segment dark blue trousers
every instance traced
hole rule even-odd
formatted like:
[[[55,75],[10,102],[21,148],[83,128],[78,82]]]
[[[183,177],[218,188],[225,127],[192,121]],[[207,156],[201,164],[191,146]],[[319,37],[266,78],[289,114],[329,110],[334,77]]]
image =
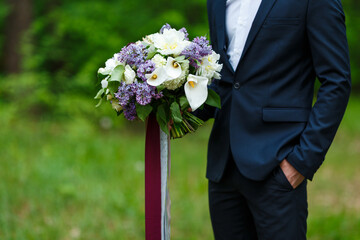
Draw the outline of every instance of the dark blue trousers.
[[[306,234],[307,226],[306,221],[308,213],[307,206],[307,199],[306,180],[295,189],[289,183],[280,167],[276,167],[268,177],[262,181],[254,181],[246,178],[240,174],[232,157],[229,157],[225,172],[219,183],[215,182],[209,181],[209,203],[211,219],[215,238],[217,240],[301,240],[306,239]]]

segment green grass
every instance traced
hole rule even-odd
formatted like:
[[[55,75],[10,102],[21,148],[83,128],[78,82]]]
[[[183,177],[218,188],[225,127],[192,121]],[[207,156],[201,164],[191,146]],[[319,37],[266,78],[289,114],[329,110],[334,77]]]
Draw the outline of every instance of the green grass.
[[[100,124],[78,117],[65,122],[49,121],[33,121],[20,118],[10,106],[0,106],[0,240],[32,239],[36,240],[105,239],[144,239],[144,124],[135,123],[122,126],[117,123],[109,130],[100,127]],[[353,98],[338,134],[324,164],[309,185],[309,207],[308,236],[311,240],[323,239],[328,240],[344,239],[349,240],[360,239],[360,176],[358,172],[360,168],[360,98]],[[211,122],[194,134],[172,142],[172,158],[170,190],[172,201],[172,240],[192,239],[213,239],[208,210],[207,191],[207,183],[205,176],[207,141],[211,127]],[[119,118],[111,118],[106,120],[116,122]]]

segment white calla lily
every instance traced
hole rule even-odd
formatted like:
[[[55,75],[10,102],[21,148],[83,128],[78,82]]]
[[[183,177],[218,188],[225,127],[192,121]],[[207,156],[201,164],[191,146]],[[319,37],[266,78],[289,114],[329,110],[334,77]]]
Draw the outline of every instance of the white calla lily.
[[[167,62],[165,69],[167,74],[171,79],[175,79],[179,77],[181,75],[182,71],[181,65],[175,59],[171,57],[168,57]]]
[[[207,100],[208,94],[208,78],[199,76],[197,76],[190,74],[187,79],[187,81],[184,87],[186,97],[193,111],[194,111],[198,108]]]
[[[163,67],[155,69],[151,74],[146,74],[145,76],[147,79],[147,83],[152,86],[157,86],[161,85],[161,84],[169,79],[169,77],[166,72],[164,67]]]

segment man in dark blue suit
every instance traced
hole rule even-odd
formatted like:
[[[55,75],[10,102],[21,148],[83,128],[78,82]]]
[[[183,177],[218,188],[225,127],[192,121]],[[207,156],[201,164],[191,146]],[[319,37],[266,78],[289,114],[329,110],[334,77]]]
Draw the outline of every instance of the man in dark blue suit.
[[[338,128],[347,105],[351,87],[349,58],[345,24],[345,18],[340,0],[208,0],[208,11],[211,39],[214,50],[221,55],[221,61],[224,65],[221,79],[214,82],[211,87],[220,95],[222,102],[221,110],[207,106],[196,114],[204,120],[215,118],[213,129],[210,137],[208,151],[207,177],[209,181],[209,206],[214,233],[216,240],[251,239],[306,239],[307,199],[306,184],[313,176],[322,163]],[[314,83],[316,78],[322,83],[313,106]]]

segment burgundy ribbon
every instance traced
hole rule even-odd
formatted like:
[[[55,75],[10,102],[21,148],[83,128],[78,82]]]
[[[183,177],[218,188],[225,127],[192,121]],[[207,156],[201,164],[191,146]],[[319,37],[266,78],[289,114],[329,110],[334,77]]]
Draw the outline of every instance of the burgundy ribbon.
[[[160,143],[160,131],[159,126],[154,115],[152,113],[148,119],[146,132],[145,153],[145,232],[146,240],[161,240],[161,166]]]

